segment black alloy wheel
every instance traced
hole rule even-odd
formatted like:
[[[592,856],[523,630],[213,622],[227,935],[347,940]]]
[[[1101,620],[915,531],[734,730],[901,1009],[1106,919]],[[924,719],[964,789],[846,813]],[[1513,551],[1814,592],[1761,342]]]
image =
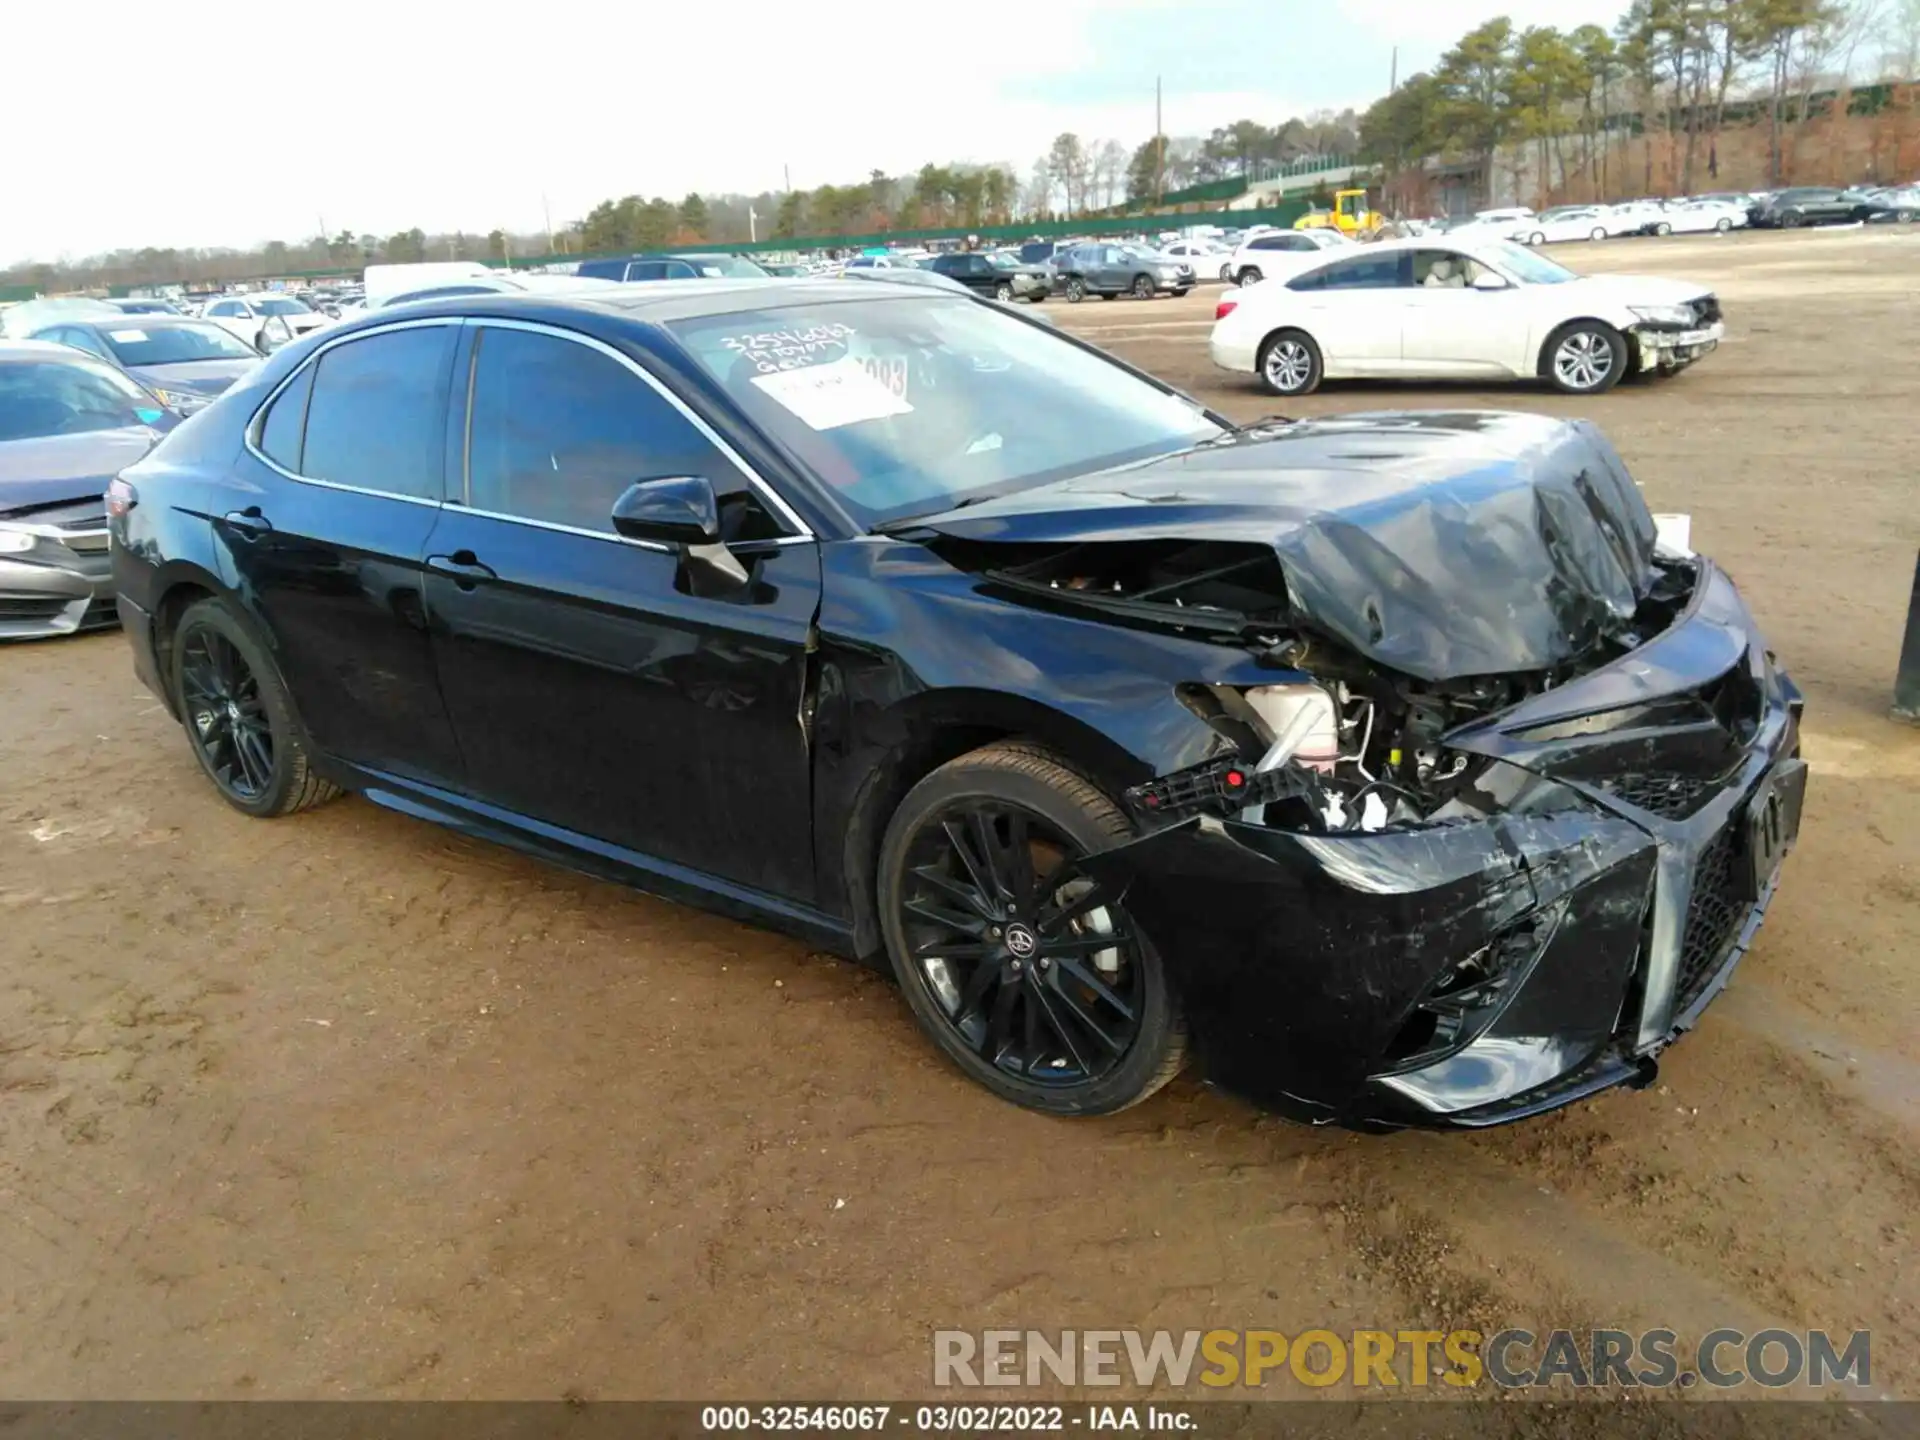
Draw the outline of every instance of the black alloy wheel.
[[[189,736],[210,776],[225,794],[244,805],[257,802],[272,782],[275,759],[275,742],[255,675],[230,638],[212,627],[200,626],[179,637],[180,692]]]
[[[315,805],[339,793],[336,787],[314,775],[294,721],[291,698],[275,668],[239,618],[221,600],[205,599],[187,607],[172,637],[172,677],[175,702],[194,755],[223,798],[245,813],[266,819]]]
[[[1135,278],[1132,288],[1133,293],[1137,299],[1145,300],[1153,298],[1157,288],[1152,278],[1146,275],[1141,275]]]
[[[929,775],[903,800],[883,843],[880,872],[881,915],[896,976],[923,1029],[971,1076],[1013,1103],[1055,1114],[1105,1114],[1145,1099],[1176,1073],[1184,1053],[1184,1034],[1159,957],[1124,907],[1123,897],[1079,869],[1080,859],[1131,834],[1124,817],[1090,781],[1044,750],[1009,742],[966,755]]]

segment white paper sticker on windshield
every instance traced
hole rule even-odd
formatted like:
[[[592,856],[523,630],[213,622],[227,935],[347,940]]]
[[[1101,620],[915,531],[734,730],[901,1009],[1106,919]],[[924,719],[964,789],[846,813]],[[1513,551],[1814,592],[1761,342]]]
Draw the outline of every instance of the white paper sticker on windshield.
[[[836,362],[752,377],[753,383],[815,430],[823,431],[858,422],[911,413],[913,407],[857,361],[844,359]]]
[[[111,340],[117,343],[137,343],[144,342],[148,337],[144,330],[134,329],[118,330],[108,332]]]

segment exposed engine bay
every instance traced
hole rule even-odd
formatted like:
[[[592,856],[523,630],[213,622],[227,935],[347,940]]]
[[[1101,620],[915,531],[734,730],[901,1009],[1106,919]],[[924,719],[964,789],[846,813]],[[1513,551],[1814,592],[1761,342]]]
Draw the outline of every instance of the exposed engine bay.
[[[1264,664],[1290,675],[1264,687],[1182,686],[1180,700],[1232,744],[1232,751],[1192,770],[1137,786],[1125,798],[1142,821],[1208,813],[1327,833],[1361,832],[1482,817],[1496,802],[1476,784],[1491,762],[1445,747],[1444,737],[1459,726],[1484,719],[1627,654],[1670,626],[1693,594],[1698,569],[1688,558],[1656,557],[1651,585],[1629,617],[1594,629],[1585,647],[1557,666],[1520,672],[1431,679],[1396,672],[1366,657],[1300,614],[1279,558],[1271,547],[1228,541],[1149,540],[1010,546],[946,544],[946,557],[1030,604],[1094,612],[1119,623],[1172,630],[1190,637],[1247,647]]]

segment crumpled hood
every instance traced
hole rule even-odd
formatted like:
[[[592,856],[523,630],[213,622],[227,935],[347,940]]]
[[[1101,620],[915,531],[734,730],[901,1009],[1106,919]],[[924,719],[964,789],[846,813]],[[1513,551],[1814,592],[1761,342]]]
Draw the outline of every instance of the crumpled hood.
[[[1708,287],[1696,282],[1667,277],[1614,274],[1586,276],[1570,283],[1579,287],[1580,292],[1600,296],[1619,304],[1644,306],[1687,303],[1704,298],[1713,292]]]
[[[1249,429],[1232,439],[1131,466],[1049,484],[930,517],[912,527],[975,543],[1050,545],[1171,539],[1269,543],[1280,561],[1294,618],[1392,669],[1430,680],[1543,670],[1569,662],[1627,624],[1653,581],[1653,518],[1615,450],[1593,425],[1515,412],[1355,414]]]
[[[160,439],[156,430],[138,426],[0,443],[0,516],[19,510],[102,496],[109,482],[123,469],[143,458]]]

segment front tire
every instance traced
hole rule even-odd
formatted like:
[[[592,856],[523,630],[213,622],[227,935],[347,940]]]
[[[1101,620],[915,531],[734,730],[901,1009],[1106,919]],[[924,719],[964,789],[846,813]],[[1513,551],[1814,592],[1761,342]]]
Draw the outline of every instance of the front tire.
[[[1715,228],[1718,233],[1725,234],[1729,232],[1733,227],[1731,219],[1726,217],[1722,217],[1716,221]]]
[[[290,695],[275,666],[246,623],[227,601],[211,597],[192,604],[182,615],[172,639],[171,685],[191,749],[207,776],[230,806],[257,818],[275,818],[320,804],[341,792],[313,773]]]
[[[1286,329],[1269,336],[1262,344],[1257,355],[1257,373],[1262,386],[1269,394],[1291,397],[1310,394],[1320,385],[1323,372],[1322,356],[1312,338],[1298,329]]]
[[[1069,303],[1077,304],[1084,300],[1087,292],[1083,281],[1078,277],[1070,277],[1066,285],[1065,294]]]
[[[1178,1072],[1186,1051],[1185,1027],[1164,964],[1114,894],[1076,869],[1079,858],[1126,841],[1133,831],[1110,797],[1063,759],[1030,743],[1004,742],[962,756],[932,772],[911,790],[891,819],[882,845],[876,889],[888,952],[903,993],[921,1028],[962,1071],[1005,1100],[1055,1115],[1103,1115],[1149,1098]]]
[[[1241,270],[1236,281],[1237,285],[1243,288],[1259,283],[1263,277],[1259,267],[1250,264]]]
[[[1144,275],[1136,277],[1131,287],[1132,292],[1136,299],[1149,300],[1153,298],[1156,292],[1156,286],[1151,277]]]
[[[1601,227],[1595,227],[1590,233],[1589,240],[1595,242],[1601,241],[1607,238],[1607,231]]]
[[[1013,291],[1011,285],[1006,283],[1002,283],[995,286],[994,297],[1000,303],[1010,303],[1013,298]]]
[[[1546,238],[1542,232],[1535,231],[1527,237],[1527,245],[1536,247],[1544,244]]]
[[[1576,321],[1562,327],[1549,337],[1543,352],[1542,371],[1546,378],[1564,394],[1597,395],[1611,389],[1626,372],[1629,355],[1625,337],[1611,326],[1597,321]]]
[[[1666,236],[1671,234],[1672,228],[1670,222],[1661,221],[1655,224],[1653,228],[1653,233],[1657,236]]]

